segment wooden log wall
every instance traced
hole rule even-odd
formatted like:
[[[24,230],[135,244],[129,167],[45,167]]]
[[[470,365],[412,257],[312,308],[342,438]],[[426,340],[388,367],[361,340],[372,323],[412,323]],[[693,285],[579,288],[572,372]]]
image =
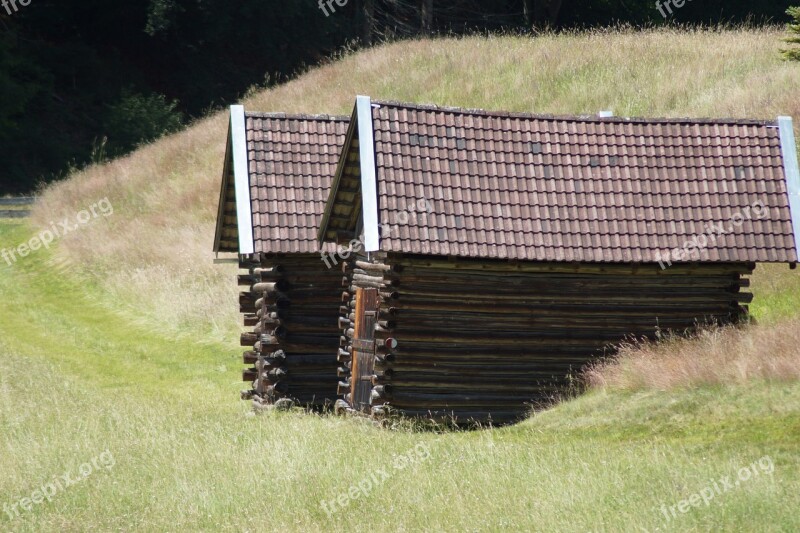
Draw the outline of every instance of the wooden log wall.
[[[347,363],[353,347],[354,292],[360,287],[379,288],[381,297],[380,320],[375,329],[376,335],[371,414],[378,417],[392,411],[404,415],[499,423],[517,420],[527,413],[531,405],[546,401],[569,386],[569,376],[625,339],[657,336],[657,332],[670,330],[682,333],[708,322],[731,323],[745,318],[753,295],[744,291],[755,264],[717,264],[675,265],[663,271],[658,265],[603,265],[564,263],[515,263],[500,261],[476,261],[382,255],[369,261],[363,256],[347,262],[342,325],[341,375],[339,410],[353,410],[347,392],[351,377]]]
[[[340,311],[341,273],[337,268],[329,269],[317,254],[257,255],[240,259],[241,274],[238,279],[242,291],[240,295],[240,310],[244,317],[244,325],[250,329],[241,335],[241,345],[247,349],[242,356],[247,367],[243,374],[243,380],[252,383],[252,389],[242,392],[243,399],[252,399],[261,404],[273,404],[280,400],[287,400],[303,406],[319,408],[332,406],[336,398],[337,351],[340,345],[338,325]]]

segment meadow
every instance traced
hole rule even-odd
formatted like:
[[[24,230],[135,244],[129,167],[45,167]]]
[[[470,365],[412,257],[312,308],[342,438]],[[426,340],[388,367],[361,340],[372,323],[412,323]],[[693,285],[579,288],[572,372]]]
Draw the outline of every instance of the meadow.
[[[226,128],[224,111],[121,159],[88,168],[45,190],[29,221],[0,221],[0,249],[17,246],[56,222],[106,198],[114,210],[9,266],[0,262],[0,530],[259,531],[800,531],[800,315],[800,274],[784,265],[759,265],[753,280],[755,323],[744,328],[710,330],[693,339],[666,339],[658,345],[625,346],[619,359],[589,370],[586,388],[514,426],[465,431],[399,422],[380,427],[363,420],[293,411],[256,413],[237,397],[242,385],[235,267],[213,264],[211,251]],[[626,116],[722,116],[768,118],[788,114],[800,118],[800,66],[780,60],[780,30],[687,31],[661,30],[640,33],[621,31],[559,35],[421,40],[390,44],[340,58],[272,90],[252,89],[243,102],[251,110],[347,114],[357,93],[377,98],[546,113],[595,113],[604,108]],[[46,487],[65,475],[74,477],[103,454],[89,475],[43,499]]]

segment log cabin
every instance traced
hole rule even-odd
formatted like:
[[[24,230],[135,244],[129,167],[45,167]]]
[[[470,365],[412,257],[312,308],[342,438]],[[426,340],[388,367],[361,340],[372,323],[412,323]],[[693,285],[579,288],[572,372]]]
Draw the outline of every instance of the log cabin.
[[[320,243],[358,243],[355,254],[343,263],[344,290],[337,411],[382,416],[393,413],[470,422],[511,422],[566,388],[574,372],[628,338],[655,338],[664,331],[683,333],[706,323],[732,324],[746,319],[752,296],[746,289],[757,262],[797,265],[800,230],[800,181],[792,120],[624,119],[608,115],[564,117],[483,111],[378,101],[358,97],[318,235]]]
[[[337,353],[340,343],[338,324],[340,312],[341,272],[328,268],[323,261],[325,249],[318,246],[316,235],[347,131],[348,117],[271,114],[246,112],[242,106],[232,106],[218,212],[214,252],[237,254],[241,272],[237,280],[241,289],[239,304],[247,331],[241,335],[241,345],[245,347],[243,380],[253,385],[241,395],[260,404],[287,403],[319,408],[331,405],[336,396]]]

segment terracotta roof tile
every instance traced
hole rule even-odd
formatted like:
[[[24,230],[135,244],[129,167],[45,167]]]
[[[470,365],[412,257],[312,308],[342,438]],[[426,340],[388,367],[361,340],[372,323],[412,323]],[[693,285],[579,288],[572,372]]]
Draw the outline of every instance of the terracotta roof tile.
[[[547,261],[656,262],[669,251],[705,234],[710,242],[700,255],[689,260],[797,262],[778,129],[773,122],[746,120],[635,119],[539,116],[372,102],[381,221],[394,221],[423,197],[434,209],[428,216],[412,216],[381,240],[384,251]],[[768,209],[768,216],[758,220],[752,213],[761,204]],[[710,227],[724,225],[727,234],[718,237]],[[745,215],[742,225],[733,226],[731,216]]]
[[[316,235],[344,143],[349,121],[348,117],[313,116],[251,113],[246,114],[247,147],[250,175],[255,253],[314,253],[320,250]]]

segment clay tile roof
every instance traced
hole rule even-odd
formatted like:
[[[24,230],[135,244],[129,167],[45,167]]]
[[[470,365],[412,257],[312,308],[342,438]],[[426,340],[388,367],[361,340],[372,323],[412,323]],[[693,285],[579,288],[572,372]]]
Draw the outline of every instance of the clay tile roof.
[[[381,250],[403,253],[545,261],[621,262],[656,262],[664,258],[683,259],[665,254],[690,242],[698,242],[703,248],[682,260],[746,262],[797,262],[779,131],[775,122],[748,120],[639,119],[537,116],[373,101],[373,113],[379,217],[382,227]],[[320,209],[323,191],[314,209]],[[261,196],[271,189],[258,188]]]
[[[320,250],[316,235],[345,139],[350,117],[268,114],[247,112],[245,116],[253,224],[254,252],[259,253],[314,253]]]

